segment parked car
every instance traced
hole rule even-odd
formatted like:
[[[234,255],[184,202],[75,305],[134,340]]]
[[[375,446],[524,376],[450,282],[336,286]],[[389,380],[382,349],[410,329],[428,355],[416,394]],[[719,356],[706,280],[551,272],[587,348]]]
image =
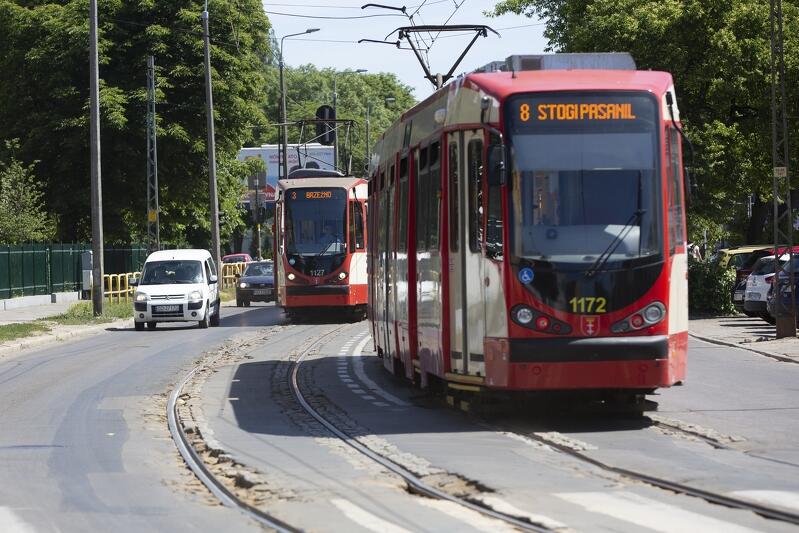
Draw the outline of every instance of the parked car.
[[[767,247],[747,252],[746,258],[736,270],[736,281],[733,289],[732,300],[737,311],[752,317],[756,317],[758,315],[746,310],[744,304],[746,289],[746,280],[748,276],[752,271],[754,265],[759,259],[770,255],[773,256],[774,251],[773,247]],[[781,248],[778,253],[784,253],[788,250]],[[799,247],[794,247],[794,253],[799,252]]]
[[[787,307],[791,307],[791,294],[794,294],[797,300],[797,306],[799,309],[799,293],[796,292],[799,287],[799,254],[795,254],[792,262],[795,267],[793,270],[791,265],[786,266],[784,270],[780,272],[778,276],[771,285],[767,295],[767,311],[770,318],[769,322],[773,324],[776,322],[776,307],[779,302],[776,296],[779,293],[781,300],[781,305]],[[794,270],[793,278],[794,280],[793,287],[788,281],[789,274],[786,271]]]
[[[741,268],[753,252],[758,252],[767,249],[771,246],[773,254],[773,245],[764,244],[762,245],[747,245],[720,249],[713,255],[713,260],[720,268]],[[759,254],[758,258],[763,256]]]
[[[274,269],[272,261],[261,261],[249,263],[241,276],[237,276],[236,289],[236,298],[237,306],[249,306],[251,301],[262,301],[264,302],[273,301],[275,297],[274,288]]]
[[[229,254],[222,257],[222,263],[224,264],[235,263],[239,263],[243,262],[245,263],[252,262],[253,258],[249,254],[243,253],[237,253],[235,254]]]
[[[769,288],[774,281],[775,271],[775,258],[773,255],[760,258],[754,265],[752,271],[746,279],[745,286],[744,309],[749,316],[758,316],[768,321],[771,319],[767,309],[767,297]],[[788,259],[787,255],[780,258],[780,263],[784,265]]]
[[[200,328],[220,325],[220,311],[219,284],[214,262],[209,252],[205,250],[179,249],[154,252],[145,261],[141,277],[133,282],[136,289],[134,295],[134,322],[136,331],[144,330],[145,323],[149,329],[155,329],[158,322],[197,321]]]

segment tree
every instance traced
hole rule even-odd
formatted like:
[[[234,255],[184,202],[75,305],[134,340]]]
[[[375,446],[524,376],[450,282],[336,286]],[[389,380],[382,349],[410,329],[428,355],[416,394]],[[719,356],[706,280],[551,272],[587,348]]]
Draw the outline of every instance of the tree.
[[[364,122],[367,104],[371,102],[370,131],[372,144],[401,114],[415,103],[410,87],[399,82],[394,74],[384,73],[356,73],[352,71],[319,70],[312,65],[305,65],[295,68],[285,67],[284,74],[287,93],[287,115],[289,120],[315,119],[315,111],[321,104],[332,104],[333,83],[335,76],[338,95],[337,106],[338,118],[355,120],[358,124],[353,132],[352,155],[352,168],[355,175],[362,175],[365,168],[365,137]],[[277,68],[267,68],[267,106],[263,109],[273,123],[279,122],[280,113],[279,109],[280,97],[279,72]],[[262,143],[279,143],[279,131],[275,126],[256,129],[257,142]],[[289,128],[289,142],[297,142],[300,132],[298,128]],[[339,147],[344,151],[343,132]],[[340,160],[345,161],[348,154],[343,153]],[[310,138],[306,127],[305,140]],[[388,103],[385,98],[394,98]]]
[[[547,19],[546,35],[551,49],[564,52],[630,51],[641,69],[666,70],[674,75],[681,115],[688,134],[697,147],[696,175],[700,191],[688,215],[698,223],[689,225],[695,238],[700,227],[706,227],[709,222],[728,227],[749,242],[769,241],[768,228],[771,194],[770,28],[768,2],[753,0],[505,0],[498,3],[492,14],[516,13]],[[784,1],[785,43],[789,116],[796,117],[799,110],[799,8],[796,1]],[[792,166],[795,170],[799,141],[799,123],[791,121],[789,134],[793,141]],[[751,217],[747,210],[748,199],[754,195]]]
[[[202,33],[200,18],[203,0],[99,0],[100,37],[101,121],[105,240],[127,242],[144,238],[146,219],[146,89],[146,56],[155,55],[157,75],[158,152],[162,241],[204,246],[209,242],[206,129]],[[90,234],[88,101],[88,27],[86,1],[0,0],[0,110],[5,137],[20,139],[19,154],[23,161],[40,160],[34,171],[43,185],[48,207],[59,216],[58,236],[65,240],[87,239]],[[243,223],[237,207],[247,167],[234,160],[238,150],[252,135],[252,126],[266,123],[261,107],[265,97],[264,61],[269,56],[268,37],[269,23],[258,0],[213,0],[209,2],[220,206],[225,214],[221,237],[226,238]]]
[[[20,244],[51,239],[55,233],[55,221],[46,211],[43,200],[43,194],[40,187],[33,175],[35,164],[25,165],[14,157],[19,145],[17,140],[5,141],[5,152],[0,159],[0,242],[7,244]]]

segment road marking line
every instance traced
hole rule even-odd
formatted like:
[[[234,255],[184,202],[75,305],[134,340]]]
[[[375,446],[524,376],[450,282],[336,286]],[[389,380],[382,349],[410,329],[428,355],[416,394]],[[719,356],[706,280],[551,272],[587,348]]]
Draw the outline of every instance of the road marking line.
[[[34,533],[34,529],[29,526],[10,509],[6,507],[0,507],[0,531],[7,533]]]
[[[342,381],[345,383],[351,383],[354,381],[350,378],[346,377],[342,377],[341,380]]]
[[[384,399],[396,405],[406,407],[410,406],[410,404],[391,394],[384,390],[372,380],[365,375],[362,351],[367,342],[369,342],[370,337],[365,337],[356,347],[353,353],[354,359],[353,369],[358,379],[372,392],[380,396]]]
[[[390,404],[383,402],[379,402],[373,402],[373,405],[380,407],[388,407]]]
[[[554,494],[559,498],[578,505],[591,512],[599,513],[657,531],[668,533],[702,533],[710,531],[722,531],[726,533],[754,533],[754,530],[667,504],[626,491],[620,491],[612,493],[592,492],[562,493]]]
[[[570,531],[570,529],[564,524],[546,516],[529,512],[518,508],[506,501],[496,496],[488,495],[482,495],[477,498],[489,507],[498,512],[521,518],[525,518],[534,523],[549,529],[561,531]]]
[[[359,388],[353,388],[352,391],[353,392],[360,395],[360,394],[364,394],[365,392],[363,389]]]
[[[491,533],[508,533],[515,532],[518,530],[498,520],[487,517],[477,512],[463,507],[453,502],[448,501],[420,498],[416,501],[422,505],[434,509],[463,523],[476,530]]]
[[[379,533],[410,533],[409,531],[397,525],[376,516],[347,500],[343,499],[332,499],[331,503],[341,511],[349,519],[367,530]]]
[[[358,384],[354,383],[350,383],[346,385],[346,386],[352,389],[358,388],[361,386]]]
[[[373,396],[369,395],[362,395],[361,398],[365,400],[373,400],[377,399]]]
[[[761,503],[772,505],[776,505],[785,508],[799,510],[799,492],[764,490],[745,490],[730,492],[728,495],[750,500]]]

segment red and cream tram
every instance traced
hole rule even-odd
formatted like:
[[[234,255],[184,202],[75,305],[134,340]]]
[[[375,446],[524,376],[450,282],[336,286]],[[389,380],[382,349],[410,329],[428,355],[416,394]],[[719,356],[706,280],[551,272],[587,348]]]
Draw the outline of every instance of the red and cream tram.
[[[457,388],[517,390],[582,390],[637,399],[657,388],[677,384],[685,378],[688,328],[684,195],[679,118],[671,74],[618,67],[616,54],[515,57],[538,66],[535,70],[473,73],[459,78],[404,114],[380,139],[373,151],[370,178],[370,323],[377,348],[388,370],[427,382],[436,377]],[[610,68],[595,67],[609,61]]]
[[[289,174],[287,179],[279,180],[275,220],[275,273],[277,292],[277,303],[290,316],[313,311],[350,312],[354,315],[364,315],[367,303],[367,235],[365,226],[368,186],[365,180],[329,171],[302,169]]]

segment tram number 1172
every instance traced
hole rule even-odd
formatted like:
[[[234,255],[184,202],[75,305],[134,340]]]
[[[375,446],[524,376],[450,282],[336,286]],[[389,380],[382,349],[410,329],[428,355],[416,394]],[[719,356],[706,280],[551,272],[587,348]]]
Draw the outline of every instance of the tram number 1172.
[[[607,300],[603,297],[574,297],[569,302],[573,313],[606,313]]]

